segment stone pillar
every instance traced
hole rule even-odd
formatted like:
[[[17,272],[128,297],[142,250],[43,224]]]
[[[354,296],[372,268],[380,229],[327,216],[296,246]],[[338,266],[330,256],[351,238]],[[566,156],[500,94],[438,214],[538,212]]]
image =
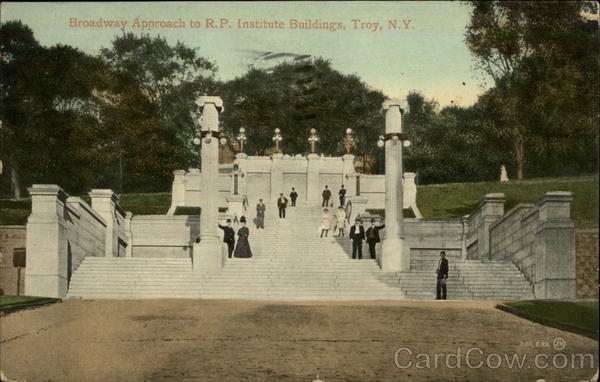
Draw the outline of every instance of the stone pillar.
[[[539,224],[536,231],[534,244],[535,278],[534,290],[536,299],[574,299],[576,295],[576,278],[575,227],[570,217],[570,208],[574,193],[568,192],[548,192],[541,197],[539,204]]]
[[[283,153],[274,153],[272,156],[271,167],[270,182],[271,182],[270,186],[271,196],[270,194],[271,201],[275,201],[279,198],[279,194],[282,193],[287,194],[283,188],[283,170],[282,165]]]
[[[27,259],[25,290],[25,295],[61,298],[65,297],[68,288],[67,249],[67,230],[64,219],[65,205],[68,196],[58,185],[44,185],[36,184],[28,189],[32,202],[32,212],[28,219],[26,237]]]
[[[111,189],[92,189],[89,195],[91,199],[92,207],[107,223],[105,241],[105,257],[114,257],[118,252],[118,232],[115,212],[119,199],[119,198]]]
[[[356,191],[357,174],[355,173],[353,174],[348,174],[347,177],[346,183],[347,195],[348,197],[357,196]]]
[[[133,242],[133,238],[131,225],[133,216],[132,212],[127,211],[126,214],[124,222],[125,226],[125,233],[127,240],[127,245],[125,255],[125,257],[132,257]]]
[[[306,197],[309,202],[313,202],[321,204],[322,198],[321,194],[319,178],[320,170],[320,157],[316,154],[312,153],[307,156],[308,161],[307,172],[307,182]]]
[[[222,100],[218,97],[208,97],[202,96],[196,102],[202,113],[201,174],[201,196],[198,202],[201,208],[200,223],[200,243],[195,243],[193,249],[193,271],[200,273],[211,273],[218,272],[222,269],[223,261],[221,244],[219,238],[218,226],[219,174],[218,156],[219,142],[219,114],[223,109]]]
[[[178,206],[185,206],[185,171],[183,170],[173,170],[174,179],[172,185],[172,200],[171,205],[166,215],[174,215],[175,211]]]
[[[240,217],[246,215],[246,207],[244,203],[245,197],[241,195],[228,195],[226,199],[228,206],[228,214]]]
[[[352,203],[352,210],[350,218],[350,224],[354,224],[354,220],[360,215],[365,213],[368,200],[366,197],[360,196],[352,196],[348,198]]]
[[[385,142],[385,209],[386,213],[385,222],[385,237],[383,241],[381,265],[383,271],[390,272],[410,271],[410,251],[405,251],[402,233],[403,205],[403,187],[402,150],[403,142],[396,134],[402,134],[402,112],[399,101],[385,101],[383,107],[386,111],[385,126],[388,137]]]
[[[343,163],[342,172],[342,183],[347,191],[347,197],[354,194],[354,190],[352,190],[349,183],[351,178],[350,176],[355,174],[355,169],[354,164],[355,156],[351,154],[345,154],[342,158]]]
[[[491,225],[504,215],[504,209],[505,197],[503,193],[490,193],[481,198],[477,209],[480,214],[480,221],[477,230],[478,260],[490,260],[490,229]]]

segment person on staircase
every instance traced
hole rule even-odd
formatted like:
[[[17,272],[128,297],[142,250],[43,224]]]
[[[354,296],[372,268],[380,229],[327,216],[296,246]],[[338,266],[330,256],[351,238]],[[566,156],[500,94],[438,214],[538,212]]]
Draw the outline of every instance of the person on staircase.
[[[321,229],[321,233],[320,237],[322,238],[324,234],[326,238],[328,234],[328,232],[331,228],[332,223],[331,218],[331,214],[330,216],[329,211],[326,207],[323,211],[322,222]]]
[[[344,187],[344,185],[341,185],[341,190],[340,188],[339,195],[340,207],[344,207],[345,203],[346,190]]]
[[[252,257],[252,254],[248,238],[249,236],[249,230],[246,226],[246,219],[243,215],[240,219],[240,223],[241,227],[238,231],[238,240],[237,245],[235,249],[234,257],[239,258],[248,258]]]
[[[339,238],[340,237],[344,237],[345,235],[346,222],[347,218],[345,209],[341,206],[340,206],[336,215],[336,226],[334,230],[334,234],[335,233],[335,229],[337,229]]]
[[[280,197],[278,199],[277,204],[279,211],[279,218],[285,218],[286,214],[286,210],[288,202],[288,199],[283,196],[283,193],[280,193]]]
[[[263,204],[263,199],[259,199],[259,202],[256,207],[256,214],[257,212],[256,219],[256,228],[259,229],[261,228],[264,229],[264,223],[266,207],[264,203]]]
[[[325,188],[322,193],[323,200],[322,205],[322,207],[329,207],[329,201],[331,197],[331,191],[329,190],[327,185],[325,185]]]
[[[292,187],[292,190],[289,196],[290,196],[291,203],[291,207],[295,207],[296,205],[296,201],[298,197],[298,193],[296,192],[294,187]]]
[[[379,231],[385,227],[385,224],[379,226],[377,221],[375,219],[371,219],[371,226],[367,229],[366,234],[366,240],[369,247],[369,251],[371,259],[376,259],[376,244],[381,242]]]
[[[447,282],[449,268],[448,261],[445,257],[445,251],[440,251],[440,260],[437,267],[436,272],[437,276],[436,299],[438,300],[442,299],[445,300],[447,296],[447,291],[446,280]]]
[[[235,232],[232,227],[232,220],[227,218],[226,222],[227,226],[223,226],[220,224],[218,225],[224,232],[223,242],[227,244],[228,248],[228,258],[232,258],[233,250],[234,252],[235,242]]]
[[[357,218],[354,225],[350,229],[349,237],[352,239],[352,259],[356,259],[358,255],[358,259],[362,259],[362,245],[365,238],[365,233],[364,228],[361,223],[360,219]]]

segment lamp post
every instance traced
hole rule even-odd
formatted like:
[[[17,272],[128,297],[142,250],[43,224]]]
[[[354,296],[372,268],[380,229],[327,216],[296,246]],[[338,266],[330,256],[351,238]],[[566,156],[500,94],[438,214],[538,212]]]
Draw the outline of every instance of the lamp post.
[[[247,137],[245,133],[245,128],[243,127],[242,126],[239,130],[239,135],[235,138],[239,141],[240,145],[240,152],[243,153],[244,153],[244,145],[247,139]]]
[[[280,147],[279,145],[280,143],[283,139],[280,133],[280,129],[279,128],[275,128],[274,133],[275,131],[275,134],[272,139],[275,143],[275,151],[276,153],[280,153]]]
[[[311,145],[311,153],[316,153],[316,142],[320,141],[319,140],[318,136],[316,135],[316,131],[317,132],[315,128],[311,128],[310,133],[311,134],[308,139],[308,140]]]

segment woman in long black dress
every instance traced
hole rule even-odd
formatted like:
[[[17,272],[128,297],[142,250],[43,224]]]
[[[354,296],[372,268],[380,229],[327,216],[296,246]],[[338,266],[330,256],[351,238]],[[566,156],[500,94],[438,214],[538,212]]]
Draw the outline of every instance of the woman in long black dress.
[[[249,243],[248,238],[249,234],[249,230],[246,226],[246,219],[243,215],[240,219],[241,228],[238,231],[238,239],[237,244],[235,250],[234,257],[239,258],[248,258],[252,257],[251,249]]]

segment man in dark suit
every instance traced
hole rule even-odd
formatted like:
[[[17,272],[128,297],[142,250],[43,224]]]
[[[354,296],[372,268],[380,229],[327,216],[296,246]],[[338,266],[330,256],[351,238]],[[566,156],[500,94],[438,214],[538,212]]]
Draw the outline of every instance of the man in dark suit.
[[[445,251],[441,251],[440,256],[440,260],[436,271],[437,277],[436,299],[446,299],[447,292],[447,288],[446,283],[448,276],[448,269],[449,271],[448,261],[445,257]]]
[[[371,219],[371,226],[367,229],[366,234],[366,240],[369,247],[369,251],[371,259],[376,259],[376,244],[381,242],[379,231],[385,227],[385,224],[379,226],[375,219]]]
[[[296,206],[296,202],[298,195],[298,193],[296,192],[294,187],[292,187],[292,190],[289,196],[290,196],[291,202],[291,206],[294,207]]]
[[[227,226],[223,226],[219,224],[219,228],[220,228],[224,231],[224,235],[223,242],[227,243],[228,249],[228,257],[232,259],[232,254],[234,250],[235,244],[235,233],[231,225],[232,221],[228,218],[226,222]]]
[[[362,243],[365,238],[365,234],[364,227],[360,223],[360,219],[356,219],[354,224],[350,229],[349,237],[352,239],[352,259],[356,259],[358,254],[358,259],[362,259]]]
[[[322,193],[323,200],[322,205],[322,207],[329,207],[329,200],[331,197],[331,191],[329,190],[327,185],[325,185],[325,188]]]
[[[279,218],[285,218],[285,212],[288,203],[288,199],[283,196],[283,193],[280,193],[280,196],[277,201],[277,205],[279,209]]]

